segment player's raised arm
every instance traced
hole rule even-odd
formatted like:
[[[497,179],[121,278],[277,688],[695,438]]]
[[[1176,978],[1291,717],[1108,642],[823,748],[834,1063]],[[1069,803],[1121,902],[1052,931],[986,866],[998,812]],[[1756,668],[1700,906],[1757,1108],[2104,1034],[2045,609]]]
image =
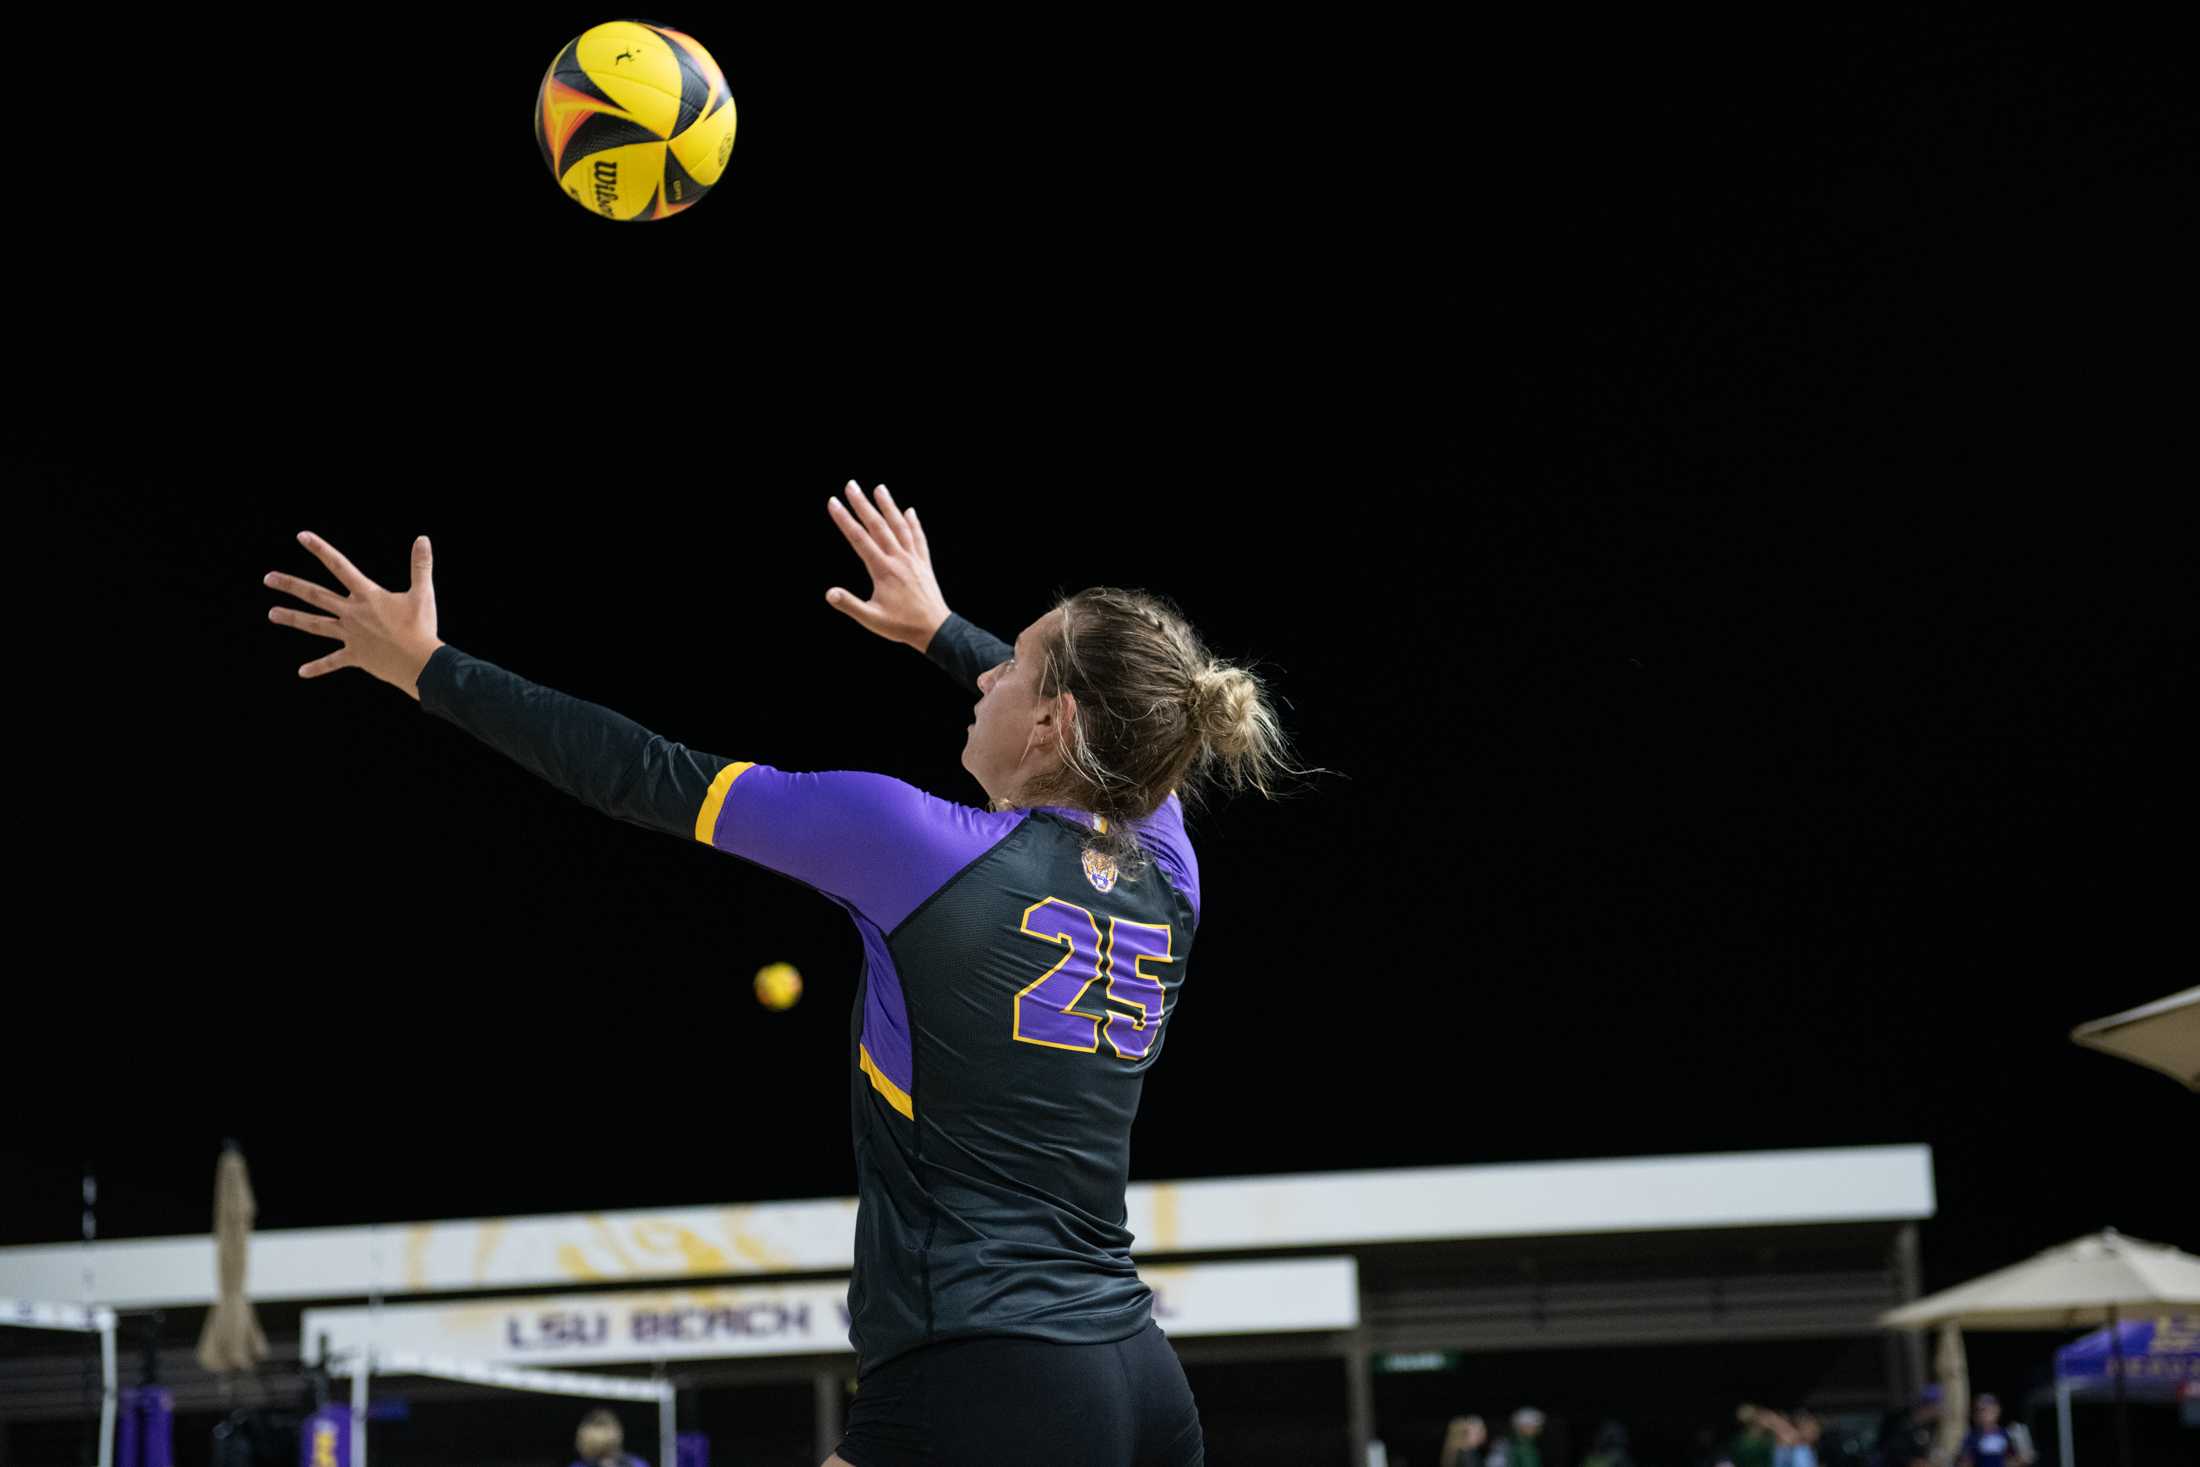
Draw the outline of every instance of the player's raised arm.
[[[317,536],[299,537],[351,592],[348,597],[279,572],[265,582],[331,614],[319,617],[276,607],[270,619],[343,642],[341,650],[299,669],[305,677],[356,665],[416,697],[426,712],[449,721],[592,809],[643,828],[704,843],[803,881],[884,924],[896,920],[1003,834],[1007,818],[942,801],[887,776],[857,772],[793,773],[698,751],[652,732],[615,711],[545,687],[437,639],[426,539],[416,542],[413,589],[403,595],[383,591]]]
[[[554,691],[448,646],[437,637],[430,543],[422,536],[414,545],[412,589],[402,594],[385,590],[361,574],[341,552],[318,537],[306,532],[298,537],[348,591],[344,595],[293,576],[271,571],[264,584],[295,596],[329,615],[311,615],[281,606],[270,611],[270,620],[341,642],[339,650],[298,669],[305,678],[355,666],[419,699],[424,709],[455,724],[599,812],[667,834],[696,839],[695,824],[718,774],[732,762],[662,738],[612,710]]]
[[[836,585],[827,592],[828,603],[877,634],[921,651],[975,693],[978,675],[1010,658],[1011,646],[950,611],[939,588],[925,532],[913,509],[899,508],[883,484],[869,498],[853,480],[846,487],[846,504],[838,497],[828,499],[828,514],[863,562],[872,579],[872,593],[867,601]]]

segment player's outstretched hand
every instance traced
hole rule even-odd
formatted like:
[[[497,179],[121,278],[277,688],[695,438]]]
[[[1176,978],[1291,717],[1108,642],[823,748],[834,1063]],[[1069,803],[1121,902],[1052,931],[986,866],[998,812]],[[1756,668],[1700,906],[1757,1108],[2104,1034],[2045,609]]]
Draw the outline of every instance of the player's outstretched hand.
[[[310,615],[285,607],[270,608],[269,620],[340,642],[338,650],[300,667],[299,676],[309,678],[355,666],[418,699],[417,678],[440,643],[432,578],[432,553],[425,535],[413,544],[411,588],[404,592],[387,591],[360,573],[341,552],[311,532],[301,532],[297,539],[328,568],[349,594],[338,594],[306,580],[272,571],[264,578],[265,586],[288,593],[330,615]]]
[[[925,533],[913,510],[900,509],[882,484],[869,499],[853,480],[846,486],[846,504],[839,497],[828,499],[829,515],[867,567],[872,581],[871,598],[864,601],[838,585],[827,591],[827,602],[878,635],[924,651],[950,613],[934,573]]]

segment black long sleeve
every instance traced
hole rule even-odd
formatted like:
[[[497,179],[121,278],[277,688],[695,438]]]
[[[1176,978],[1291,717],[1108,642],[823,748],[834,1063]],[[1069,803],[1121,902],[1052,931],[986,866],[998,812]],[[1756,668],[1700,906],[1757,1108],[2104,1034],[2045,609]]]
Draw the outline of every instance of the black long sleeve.
[[[421,709],[456,725],[594,810],[644,828],[687,839],[696,839],[695,822],[714,778],[732,760],[696,751],[655,734],[614,711],[535,684],[504,669],[444,645],[433,654],[417,680]]]
[[[926,656],[972,691],[976,691],[979,675],[1013,656],[1012,645],[972,624],[958,614],[950,613],[926,649]]]

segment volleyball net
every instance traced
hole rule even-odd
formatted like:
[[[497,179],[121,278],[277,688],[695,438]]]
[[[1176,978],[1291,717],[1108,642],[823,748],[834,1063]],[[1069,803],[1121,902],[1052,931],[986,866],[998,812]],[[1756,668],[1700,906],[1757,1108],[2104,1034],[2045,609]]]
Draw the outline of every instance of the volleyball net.
[[[675,1387],[672,1381],[499,1366],[400,1352],[353,1349],[331,1353],[326,1366],[330,1375],[349,1377],[351,1384],[348,1467],[367,1467],[366,1425],[370,1400],[370,1382],[377,1377],[417,1377],[509,1390],[590,1399],[657,1403],[660,1464],[670,1467],[676,1462]]]
[[[0,1298],[0,1326],[98,1334],[102,1367],[101,1421],[98,1442],[98,1467],[112,1467],[118,1392],[115,1338],[117,1317],[113,1309]]]

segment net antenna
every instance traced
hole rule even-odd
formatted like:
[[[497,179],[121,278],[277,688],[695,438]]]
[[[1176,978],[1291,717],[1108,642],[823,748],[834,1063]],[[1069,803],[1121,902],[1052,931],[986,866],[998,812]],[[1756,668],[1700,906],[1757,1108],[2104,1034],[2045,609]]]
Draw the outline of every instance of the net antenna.
[[[104,1306],[84,1306],[0,1298],[0,1325],[99,1334],[103,1377],[98,1459],[99,1467],[113,1467],[115,1415],[117,1406],[116,1311]]]
[[[667,1378],[646,1379],[498,1366],[407,1353],[370,1351],[354,1348],[326,1356],[329,1373],[351,1377],[352,1467],[366,1467],[366,1420],[371,1376],[415,1376],[507,1389],[605,1400],[654,1401],[658,1406],[661,1463],[668,1467],[676,1461],[675,1401],[677,1387]]]

